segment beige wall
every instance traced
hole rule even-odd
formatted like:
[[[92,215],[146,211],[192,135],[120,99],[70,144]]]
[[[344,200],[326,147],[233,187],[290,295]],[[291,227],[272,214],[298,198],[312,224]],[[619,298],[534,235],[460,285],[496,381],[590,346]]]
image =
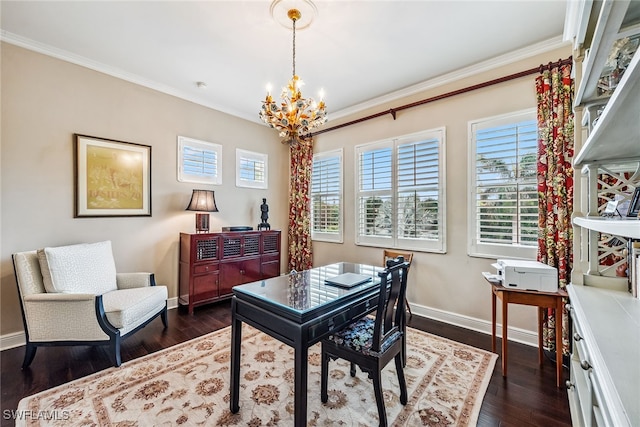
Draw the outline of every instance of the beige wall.
[[[22,323],[11,259],[11,253],[43,247],[104,240],[112,240],[116,265],[119,271],[154,271],[159,283],[168,285],[170,297],[177,296],[179,231],[194,232],[194,213],[184,211],[194,187],[214,190],[220,212],[211,214],[211,230],[227,225],[257,225],[260,221],[260,205],[264,196],[269,201],[271,228],[286,230],[287,203],[288,153],[274,132],[265,127],[88,69],[4,43],[1,47],[1,182],[0,335],[22,331]],[[152,217],[122,218],[73,218],[73,133],[78,133],[152,146]],[[176,176],[176,142],[179,135],[223,144],[223,185],[217,186],[177,182]],[[235,184],[235,148],[239,148],[269,154],[269,190],[237,188]]]
[[[204,186],[214,190],[220,212],[211,215],[212,229],[231,224],[255,225],[259,222],[261,197],[267,197],[270,207],[270,224],[286,232],[288,156],[286,147],[279,143],[276,133],[262,126],[78,66],[2,43],[1,190],[0,335],[22,331],[22,326],[10,253],[40,247],[111,239],[118,271],[154,271],[159,282],[169,285],[171,298],[177,296],[178,232],[194,230],[194,213],[184,211],[193,188],[204,187],[197,184],[181,183],[176,180],[176,136],[181,135],[223,144],[223,186]],[[354,145],[438,127],[446,126],[447,254],[415,253],[408,294],[415,311],[474,327],[474,322],[484,327],[490,319],[489,289],[479,273],[491,270],[491,259],[467,257],[467,237],[468,121],[535,107],[534,75],[397,113],[396,121],[389,115],[320,135],[315,142],[315,152],[344,147],[345,183],[344,244],[314,242],[314,265],[320,265],[341,260],[380,264],[382,249],[356,246],[354,242]],[[152,146],[152,175],[153,216],[149,218],[73,218],[73,132]],[[404,104],[520,71],[571,55],[567,47],[359,113],[351,117],[330,121],[328,127]],[[269,190],[235,188],[235,148],[241,148],[269,154]],[[517,306],[510,309],[510,326],[535,331],[535,309]]]
[[[341,260],[381,264],[382,249],[355,245],[354,194],[354,146],[382,139],[446,126],[446,232],[447,254],[437,254],[422,252],[415,252],[409,280],[408,297],[415,311],[470,327],[486,328],[486,322],[491,320],[490,289],[481,275],[481,271],[491,271],[493,260],[467,256],[468,213],[467,208],[468,184],[468,121],[536,107],[534,79],[536,74],[501,84],[399,112],[395,121],[388,115],[319,135],[315,143],[315,153],[344,147],[344,230],[344,244],[314,242],[314,264],[324,264]],[[413,102],[536,67],[541,64],[567,57],[572,53],[568,47],[516,63],[372,109],[327,125],[332,126]],[[530,331],[536,331],[536,310],[530,307],[513,306],[510,310],[509,326]]]

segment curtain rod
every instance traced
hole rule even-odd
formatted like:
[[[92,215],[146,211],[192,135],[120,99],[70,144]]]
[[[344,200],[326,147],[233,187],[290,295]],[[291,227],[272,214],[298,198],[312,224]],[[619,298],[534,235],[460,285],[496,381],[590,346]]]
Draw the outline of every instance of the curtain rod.
[[[309,136],[312,137],[328,132],[383,116],[390,113],[395,121],[396,113],[400,111],[429,103],[465,93],[522,77],[537,73],[541,73],[546,70],[568,64],[572,64],[572,56],[571,56],[565,60],[560,59],[556,62],[550,62],[547,64],[541,64],[540,66],[516,73],[463,88],[404,105],[386,110],[348,122],[311,133]]]

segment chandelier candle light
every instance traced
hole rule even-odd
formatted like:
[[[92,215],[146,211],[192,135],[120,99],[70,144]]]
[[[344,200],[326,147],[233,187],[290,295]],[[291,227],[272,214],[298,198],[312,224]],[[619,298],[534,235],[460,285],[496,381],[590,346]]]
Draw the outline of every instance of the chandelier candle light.
[[[289,9],[287,15],[292,22],[293,30],[293,69],[292,78],[282,90],[280,107],[273,99],[269,90],[259,114],[260,118],[270,127],[279,131],[279,136],[283,138],[283,143],[294,144],[308,135],[311,130],[327,122],[327,115],[324,101],[321,93],[321,99],[318,104],[311,98],[303,98],[300,88],[304,83],[296,73],[295,64],[295,45],[296,23],[302,16],[298,9]]]

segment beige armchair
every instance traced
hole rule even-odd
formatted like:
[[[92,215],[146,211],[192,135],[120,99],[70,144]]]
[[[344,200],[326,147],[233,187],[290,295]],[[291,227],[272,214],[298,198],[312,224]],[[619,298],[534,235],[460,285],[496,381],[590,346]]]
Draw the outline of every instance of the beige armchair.
[[[31,365],[38,346],[79,345],[109,345],[115,366],[121,366],[120,348],[121,340],[143,327],[159,315],[167,328],[167,287],[156,286],[153,273],[116,273],[110,241],[49,248],[13,254],[14,269],[20,298],[26,339],[26,346],[23,369]]]

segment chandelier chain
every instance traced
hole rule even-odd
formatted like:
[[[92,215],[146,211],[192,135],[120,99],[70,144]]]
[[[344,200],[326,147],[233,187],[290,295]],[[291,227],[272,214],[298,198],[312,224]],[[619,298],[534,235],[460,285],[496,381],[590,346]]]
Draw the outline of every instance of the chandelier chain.
[[[294,18],[292,19],[293,33],[293,52],[292,59],[293,57],[292,64],[292,71],[293,71],[292,75],[295,76],[296,74],[295,63],[296,65],[295,59],[296,61],[296,19]]]
[[[312,129],[324,124],[327,120],[326,106],[322,98],[318,104],[311,98],[304,98],[301,92],[302,80],[296,73],[296,24],[302,15],[298,9],[290,9],[287,15],[292,21],[293,36],[292,41],[292,78],[282,90],[280,103],[276,102],[268,91],[259,114],[260,118],[270,127],[277,130],[284,143],[295,144],[299,141],[308,137]]]

